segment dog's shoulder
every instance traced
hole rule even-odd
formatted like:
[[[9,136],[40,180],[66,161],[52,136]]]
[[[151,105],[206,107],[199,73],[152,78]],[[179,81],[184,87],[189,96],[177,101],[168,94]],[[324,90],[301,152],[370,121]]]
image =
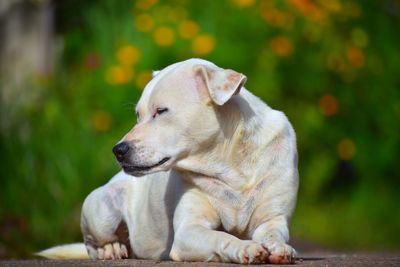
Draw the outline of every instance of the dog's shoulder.
[[[242,114],[244,114],[244,126],[249,135],[253,137],[254,141],[261,144],[268,144],[278,136],[283,136],[290,139],[295,139],[295,133],[292,126],[284,112],[272,108],[263,101],[245,89],[241,93],[242,99],[239,103]]]

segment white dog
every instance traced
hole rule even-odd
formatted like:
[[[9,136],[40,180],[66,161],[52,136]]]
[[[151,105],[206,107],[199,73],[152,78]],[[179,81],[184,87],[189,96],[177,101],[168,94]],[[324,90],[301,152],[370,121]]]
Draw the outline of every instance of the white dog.
[[[108,184],[93,191],[87,198],[83,206],[81,225],[86,247],[90,257],[94,259],[140,258],[151,259],[171,259],[177,261],[216,261],[240,263],[290,263],[294,261],[295,250],[287,244],[289,238],[288,223],[295,206],[298,187],[297,155],[295,133],[284,114],[269,107],[243,87],[247,77],[234,71],[220,68],[210,62],[199,59],[191,59],[171,65],[156,73],[145,89],[136,107],[138,123],[112,150],[124,171],[116,175]],[[72,251],[65,247],[57,247],[41,253],[48,257],[63,257],[86,256],[82,244]]]

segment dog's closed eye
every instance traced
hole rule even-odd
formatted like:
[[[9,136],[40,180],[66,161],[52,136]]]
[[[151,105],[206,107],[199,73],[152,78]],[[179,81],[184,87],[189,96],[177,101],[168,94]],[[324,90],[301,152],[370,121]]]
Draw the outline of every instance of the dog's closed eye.
[[[167,108],[157,108],[155,112],[152,117],[154,118],[159,115],[160,115],[169,111],[169,109]]]

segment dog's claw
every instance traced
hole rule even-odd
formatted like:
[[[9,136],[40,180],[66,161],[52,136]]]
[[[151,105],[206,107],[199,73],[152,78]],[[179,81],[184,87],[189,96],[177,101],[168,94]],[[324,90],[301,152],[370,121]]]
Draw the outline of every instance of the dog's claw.
[[[269,263],[276,264],[290,264],[295,262],[296,251],[289,245],[285,244],[280,244],[274,243],[274,244],[267,245],[269,244],[264,244],[264,247],[267,247],[270,252],[270,254],[268,258]]]
[[[128,258],[128,251],[125,245],[118,242],[113,242],[115,243],[109,243],[105,245],[102,247],[97,248],[97,259],[105,260],[109,260],[120,259]]]
[[[243,254],[241,258],[241,263],[244,264],[254,264],[267,263],[269,254],[267,250],[260,244],[254,242],[253,244],[250,244],[245,247],[244,250]]]
[[[125,245],[123,244],[121,244],[121,252],[122,258],[128,258],[128,251]]]

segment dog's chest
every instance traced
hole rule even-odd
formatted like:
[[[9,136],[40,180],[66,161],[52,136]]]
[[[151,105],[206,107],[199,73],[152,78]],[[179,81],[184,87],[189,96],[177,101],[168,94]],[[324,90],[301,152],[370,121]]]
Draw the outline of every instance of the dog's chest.
[[[215,209],[220,217],[223,228],[228,232],[233,232],[239,234],[245,232],[249,221],[254,209],[255,205],[255,198],[253,197],[247,198],[238,202],[233,205],[231,203],[227,203],[222,199],[216,198],[212,196],[209,196],[209,200],[211,204]]]
[[[250,191],[246,193],[241,193],[234,190],[216,179],[204,178],[196,179],[195,184],[206,193],[211,204],[217,212],[221,220],[223,228],[228,232],[234,232],[240,234],[245,232],[252,214],[256,205],[257,194],[258,189]]]

